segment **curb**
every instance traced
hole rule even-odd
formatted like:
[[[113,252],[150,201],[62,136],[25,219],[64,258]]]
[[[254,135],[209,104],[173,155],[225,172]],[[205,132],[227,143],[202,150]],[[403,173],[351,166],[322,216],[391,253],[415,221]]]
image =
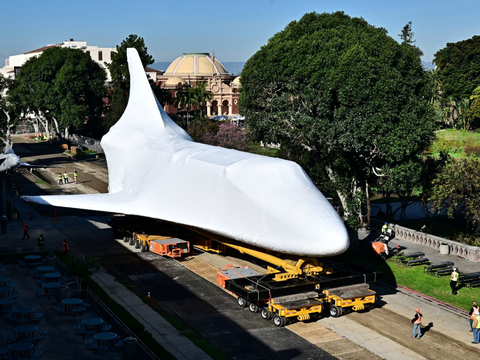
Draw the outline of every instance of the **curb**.
[[[397,285],[397,289],[398,289],[403,293],[412,296],[416,296],[421,298],[426,301],[429,301],[435,303],[440,306],[441,306],[446,310],[451,312],[455,314],[467,318],[465,319],[469,319],[469,317],[468,312],[464,310],[447,303],[443,302],[439,300],[426,295],[401,285]]]

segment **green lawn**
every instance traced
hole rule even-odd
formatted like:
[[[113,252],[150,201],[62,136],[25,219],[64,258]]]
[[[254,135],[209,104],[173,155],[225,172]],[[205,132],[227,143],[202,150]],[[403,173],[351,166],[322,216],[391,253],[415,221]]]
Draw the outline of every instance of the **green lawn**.
[[[457,307],[468,311],[471,307],[472,301],[476,299],[480,299],[480,288],[475,288],[471,289],[467,288],[463,288],[458,291],[458,295],[452,295],[449,284],[450,280],[450,276],[446,276],[438,278],[424,273],[423,266],[414,267],[410,268],[397,264],[394,259],[388,259],[387,264],[394,276],[397,284],[403,285],[403,286]]]
[[[392,284],[403,286],[443,302],[468,311],[473,300],[480,300],[480,288],[461,288],[455,296],[451,294],[451,290],[449,284],[450,276],[446,276],[438,278],[424,273],[424,266],[408,267],[396,263],[394,257],[384,261],[377,256],[370,250],[370,244],[365,243],[359,251],[349,251],[337,257],[339,261],[349,263],[349,262],[356,263],[373,270],[381,272],[380,279]]]
[[[474,133],[458,130],[448,129],[446,130],[440,130],[436,132],[436,138],[428,151],[429,154],[433,156],[438,156],[441,151],[447,151],[451,157],[462,158],[467,156],[472,151],[477,157],[480,156],[480,133]]]

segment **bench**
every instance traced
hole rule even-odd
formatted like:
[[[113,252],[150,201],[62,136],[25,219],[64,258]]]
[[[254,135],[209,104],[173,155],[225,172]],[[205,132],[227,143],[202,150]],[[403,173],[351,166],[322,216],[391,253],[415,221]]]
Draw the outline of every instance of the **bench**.
[[[47,333],[46,330],[40,329],[37,330],[37,331],[40,335],[42,338],[42,340],[45,339]]]
[[[409,267],[414,266],[423,265],[429,263],[429,259],[427,258],[420,258],[422,259],[417,259],[404,262],[401,262],[405,265]]]
[[[115,342],[115,344],[114,345],[110,347],[110,350],[115,352],[116,351],[122,351],[123,349],[123,345],[124,343],[122,339],[118,340],[120,341]]]
[[[30,323],[35,324],[36,324],[40,323],[41,319],[42,319],[43,313],[39,312],[34,312],[29,320]]]
[[[59,304],[55,306],[54,307],[55,313],[60,316],[63,316],[68,314],[68,313],[64,307],[60,304]]]
[[[8,312],[8,313],[4,315],[4,317],[6,321],[6,322],[11,324],[12,322],[12,317],[14,316],[14,312],[12,311]]]
[[[102,355],[109,350],[108,346],[101,346],[97,344],[93,344],[93,343],[89,346],[89,350],[93,350],[95,355],[97,351],[100,351]]]
[[[11,344],[20,341],[12,334],[7,334],[6,336],[7,344]]]
[[[103,332],[108,332],[112,327],[113,326],[109,324],[105,324],[101,329],[100,331]]]
[[[82,316],[85,311],[87,311],[87,308],[83,307],[78,307],[80,308],[72,309],[70,311],[71,315],[75,317],[78,313],[79,316]]]
[[[476,280],[469,282],[468,285],[469,288],[480,287],[480,280]]]
[[[86,330],[82,328],[79,328],[77,332],[77,335],[82,335],[83,338],[90,335],[92,336],[96,334],[98,332],[94,330]]]
[[[450,275],[453,270],[452,268],[447,268],[445,269],[441,269],[437,271],[436,270],[436,275],[437,277]]]
[[[411,253],[405,253],[407,254],[402,253],[397,256],[396,259],[397,262],[407,262],[407,261],[416,259],[421,258],[425,256],[425,254],[421,252],[415,252]]]
[[[34,337],[30,338],[28,338],[28,341],[34,343],[32,344],[38,345],[38,341],[44,340],[44,337],[40,335],[35,335]]]
[[[85,344],[85,348],[88,350],[90,350],[91,345],[92,346],[94,340],[96,340],[92,337],[93,338],[87,338],[84,343]]]
[[[40,289],[35,289],[34,292],[36,297],[38,298],[42,298],[46,297],[45,293]]]
[[[44,265],[44,262],[43,261],[39,261],[37,262],[32,262],[28,264],[31,268],[34,267],[36,267]]]

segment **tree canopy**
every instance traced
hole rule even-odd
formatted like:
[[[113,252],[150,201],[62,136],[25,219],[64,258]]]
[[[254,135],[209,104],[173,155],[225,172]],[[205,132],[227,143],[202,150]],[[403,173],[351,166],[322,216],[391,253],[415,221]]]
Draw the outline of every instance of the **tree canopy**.
[[[52,120],[59,125],[62,130],[70,126],[81,127],[87,118],[92,119],[102,114],[105,89],[106,71],[87,54],[79,49],[54,47],[44,51],[41,56],[30,58],[22,67],[9,93],[26,112],[32,113],[41,121],[48,133],[48,122]]]
[[[347,215],[353,213],[358,217],[361,202],[359,198],[364,196],[368,190],[368,184],[376,181],[378,177],[398,175],[398,171],[412,171],[418,167],[404,164],[417,161],[417,156],[430,142],[434,129],[433,109],[429,102],[431,95],[428,78],[421,64],[419,49],[405,42],[400,44],[388,35],[385,29],[372,26],[362,19],[350,17],[342,12],[330,14],[308,13],[298,21],[293,21],[282,31],[273,36],[261,49],[248,60],[242,72],[242,92],[240,98],[241,111],[245,116],[253,140],[280,144],[298,154],[307,151],[326,171],[334,185]]]
[[[432,209],[439,210],[445,209],[450,217],[454,217],[459,214],[464,214],[467,219],[479,234],[480,231],[480,160],[471,157],[466,159],[449,159],[442,171],[438,173],[432,183],[432,188],[430,200],[432,201]]]
[[[434,62],[437,66],[439,73],[442,86],[442,95],[444,98],[453,97],[454,100],[459,100],[469,98],[473,92],[475,88],[479,86],[480,82],[480,36],[474,36],[470,39],[453,43],[447,43],[446,47],[438,51],[434,56]]]
[[[112,62],[107,65],[111,75],[113,84],[109,91],[110,105],[107,109],[106,115],[103,120],[102,132],[105,133],[118,121],[127,106],[129,94],[130,80],[127,57],[127,48],[134,48],[138,51],[143,67],[153,63],[155,61],[151,55],[149,55],[143,38],[132,34],[115,47],[117,51],[111,55]],[[160,89],[155,95],[164,95]],[[165,100],[170,101],[170,99],[161,98],[161,101],[165,102]],[[156,88],[153,83],[152,89]]]
[[[130,34],[126,39],[121,42],[121,44],[116,46],[116,52],[113,52],[111,58],[112,62],[107,65],[111,75],[115,87],[120,87],[127,90],[129,89],[130,81],[127,58],[127,48],[134,48],[138,51],[143,67],[144,67],[155,62],[152,56],[148,54],[147,49],[143,38],[136,35]]]

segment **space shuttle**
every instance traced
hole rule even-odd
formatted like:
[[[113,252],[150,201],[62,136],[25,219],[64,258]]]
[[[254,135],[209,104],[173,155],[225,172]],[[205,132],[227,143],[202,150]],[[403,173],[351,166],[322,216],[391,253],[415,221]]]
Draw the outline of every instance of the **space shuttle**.
[[[101,140],[107,162],[109,177],[108,194],[33,196],[24,196],[25,201],[56,206],[127,214],[159,219],[208,232],[251,246],[282,253],[304,256],[333,256],[343,252],[350,246],[346,228],[335,210],[299,165],[290,161],[197,143],[165,113],[152,91],[139,56],[135,49],[127,49],[127,55],[131,81],[129,101],[124,113],[119,120]]]

